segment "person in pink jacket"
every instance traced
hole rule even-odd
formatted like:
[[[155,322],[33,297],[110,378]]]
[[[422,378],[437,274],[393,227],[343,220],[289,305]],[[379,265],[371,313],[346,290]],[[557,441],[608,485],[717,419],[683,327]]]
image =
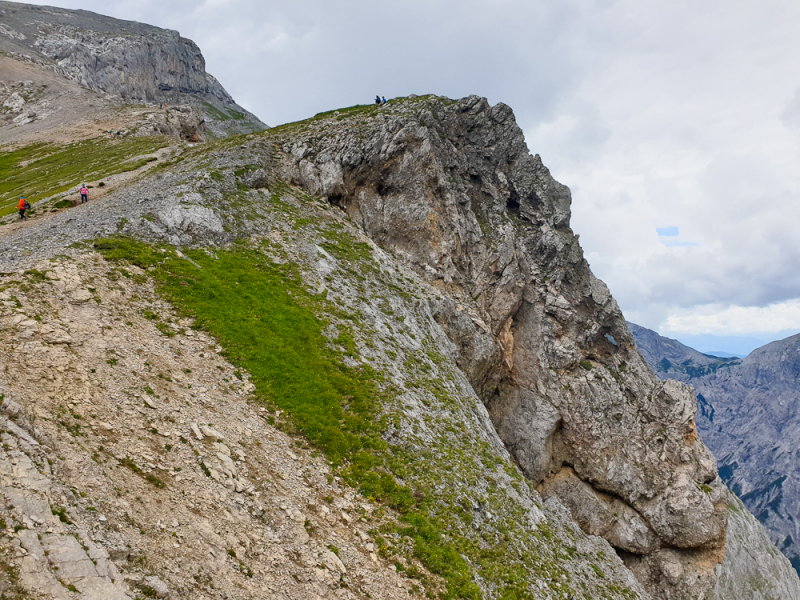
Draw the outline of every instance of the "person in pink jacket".
[[[82,184],[82,187],[80,188],[81,202],[81,203],[85,203],[88,202],[88,189],[85,184]]]

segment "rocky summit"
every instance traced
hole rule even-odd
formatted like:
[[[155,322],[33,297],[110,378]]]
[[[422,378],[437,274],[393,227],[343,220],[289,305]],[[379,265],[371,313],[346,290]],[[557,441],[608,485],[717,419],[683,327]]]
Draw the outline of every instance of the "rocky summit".
[[[411,95],[382,106],[354,106],[266,130],[205,136],[201,143],[152,127],[110,139],[83,127],[73,142],[36,144],[18,131],[44,131],[45,121],[21,119],[16,128],[0,129],[7,157],[0,167],[0,194],[25,186],[37,190],[30,219],[21,222],[9,205],[0,230],[0,350],[3,358],[0,556],[5,596],[56,598],[277,598],[654,599],[675,600],[799,598],[797,577],[743,506],[729,493],[695,427],[696,398],[688,384],[659,380],[642,357],[610,290],[592,275],[570,223],[570,193],[528,149],[510,107],[473,96],[459,100]],[[42,68],[68,88],[95,47],[122,47],[143,65],[124,90],[109,71],[92,79],[96,95],[112,84],[123,107],[134,99],[153,111],[151,92],[163,84],[185,96],[208,98],[199,73],[182,65],[195,47],[172,33],[83,13],[3,3],[5,36],[42,54],[2,56],[16,69]],[[72,177],[91,185],[89,203],[78,203]],[[58,41],[85,26],[79,53]],[[163,52],[165,70],[150,70],[146,57]],[[75,167],[74,149],[91,154],[90,166]]]

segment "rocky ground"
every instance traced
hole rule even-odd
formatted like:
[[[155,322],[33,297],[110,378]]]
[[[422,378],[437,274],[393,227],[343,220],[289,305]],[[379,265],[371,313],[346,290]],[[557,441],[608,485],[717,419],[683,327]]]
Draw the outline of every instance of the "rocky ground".
[[[729,555],[744,562],[719,566],[724,550],[726,492],[715,476],[714,461],[696,437],[690,390],[677,384],[660,384],[645,366],[607,289],[591,275],[569,228],[569,194],[527,150],[509,108],[476,99],[421,98],[379,109],[344,110],[281,129],[189,149],[141,179],[132,179],[101,199],[0,230],[0,286],[5,308],[0,353],[5,353],[7,397],[24,408],[14,422],[40,444],[52,467],[31,449],[26,456],[40,464],[51,490],[27,522],[51,545],[48,532],[87,531],[96,570],[64,582],[66,586],[116,585],[149,593],[160,585],[189,597],[314,596],[401,597],[416,585],[381,556],[388,548],[407,575],[415,542],[408,537],[379,539],[380,521],[392,515],[343,486],[320,458],[270,424],[282,416],[251,403],[247,378],[219,355],[223,341],[195,330],[155,294],[145,270],[102,262],[85,241],[117,233],[161,244],[164,261],[212,261],[245,246],[296,269],[305,294],[326,298],[327,340],[351,333],[352,352],[342,361],[349,369],[369,365],[381,382],[382,439],[401,461],[383,462],[385,473],[410,489],[437,528],[436,543],[464,562],[475,597],[495,598],[511,590],[522,598],[600,597],[686,599],[712,596],[720,567],[738,573],[754,559],[729,543],[748,545],[748,528],[728,543]],[[50,584],[63,568],[50,555],[24,568]],[[753,598],[746,581],[728,578],[733,598]],[[544,477],[561,474],[568,485],[544,487],[546,501],[535,490]],[[17,577],[7,585],[23,585],[23,550],[11,550]],[[48,508],[70,520],[36,524]],[[7,513],[11,530],[26,525],[23,513]],[[568,490],[581,488],[586,498],[570,506]],[[329,563],[335,547],[347,573]],[[430,588],[442,585],[417,566]],[[650,466],[631,475],[640,458]],[[20,354],[25,368],[12,367]]]
[[[217,343],[179,318],[156,296],[142,271],[112,267],[95,255],[72,250],[65,256],[37,264],[35,269],[6,276],[1,283],[0,350],[4,399],[0,467],[4,504],[0,562],[7,566],[2,587],[20,597],[113,599],[143,596],[202,598],[405,598],[420,590],[420,581],[409,579],[381,556],[375,533],[391,515],[340,483],[322,458],[269,423],[281,418],[250,402],[248,379],[220,357]]]

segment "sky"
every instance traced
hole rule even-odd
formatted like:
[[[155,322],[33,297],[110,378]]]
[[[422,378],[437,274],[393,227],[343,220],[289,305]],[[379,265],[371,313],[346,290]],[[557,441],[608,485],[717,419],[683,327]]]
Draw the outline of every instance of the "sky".
[[[209,72],[216,76],[237,101],[272,126],[335,108],[370,102],[377,93],[388,97],[430,93],[456,98],[476,94],[512,107],[530,148],[573,193],[573,225],[594,273],[608,284],[628,320],[681,340],[714,335],[715,350],[744,353],[741,339],[755,340],[752,346],[800,332],[800,1],[511,0],[477,1],[406,0],[402,2],[299,0],[55,0],[34,3],[85,9],[178,30],[201,46]]]

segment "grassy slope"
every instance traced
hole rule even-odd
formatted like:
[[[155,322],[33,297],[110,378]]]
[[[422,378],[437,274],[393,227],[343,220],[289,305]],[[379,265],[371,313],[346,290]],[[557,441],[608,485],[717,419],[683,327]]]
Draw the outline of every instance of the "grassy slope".
[[[295,266],[276,263],[257,248],[239,247],[210,256],[202,251],[186,252],[200,269],[170,253],[164,255],[149,245],[119,238],[96,241],[95,247],[111,260],[124,259],[143,268],[159,266],[154,272],[161,292],[219,340],[232,364],[247,368],[262,400],[291,414],[293,426],[329,457],[348,481],[360,487],[363,494],[385,502],[404,513],[411,526],[405,533],[415,538],[418,556],[431,570],[447,578],[451,588],[446,597],[476,598],[480,595],[469,574],[469,567],[453,547],[440,542],[442,531],[426,518],[411,490],[398,484],[387,470],[392,459],[380,434],[386,425],[379,416],[381,394],[375,382],[377,374],[367,367],[346,367],[342,360],[345,353],[335,349],[322,333],[328,322],[316,314],[337,309],[306,291]],[[350,336],[343,332],[335,341],[353,349]]]
[[[117,140],[101,138],[79,142],[65,146],[57,146],[49,144],[35,144],[0,154],[0,216],[14,211],[20,195],[24,195],[31,204],[38,201],[66,191],[82,183],[137,169],[147,163],[147,158],[139,158],[167,145],[166,137],[143,137]]]

